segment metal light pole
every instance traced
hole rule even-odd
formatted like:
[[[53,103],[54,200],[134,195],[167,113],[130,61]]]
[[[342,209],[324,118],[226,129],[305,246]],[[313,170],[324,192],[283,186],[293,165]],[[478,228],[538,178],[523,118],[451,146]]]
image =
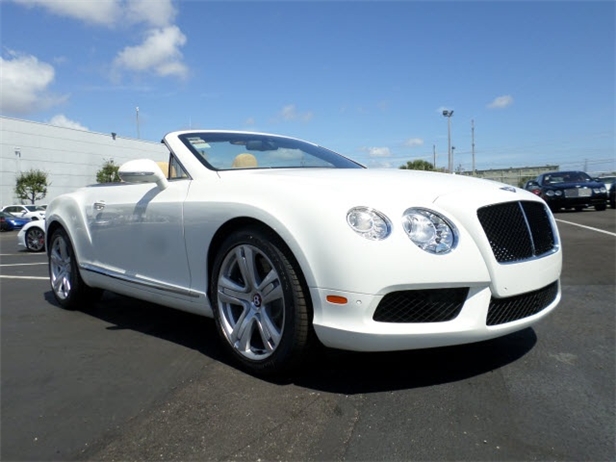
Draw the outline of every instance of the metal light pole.
[[[448,119],[448,169],[449,173],[453,173],[453,153],[451,147],[451,117],[454,111],[452,110],[443,110],[442,115]]]
[[[139,116],[139,107],[136,107],[136,118],[137,134],[137,138],[140,139],[140,133]]]

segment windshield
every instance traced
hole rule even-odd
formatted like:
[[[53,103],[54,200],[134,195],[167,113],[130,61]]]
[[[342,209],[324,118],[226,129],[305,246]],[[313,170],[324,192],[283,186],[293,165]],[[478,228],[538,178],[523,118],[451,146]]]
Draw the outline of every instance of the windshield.
[[[216,170],[267,168],[363,168],[361,165],[325,148],[295,139],[268,135],[241,133],[189,133],[180,136],[181,140],[206,167]]]
[[[46,210],[41,206],[29,205],[24,206],[31,212],[36,211],[42,211]]]
[[[550,174],[545,175],[544,180],[544,184],[574,183],[583,182],[590,182],[594,180],[587,174],[583,172],[573,172],[557,172]]]

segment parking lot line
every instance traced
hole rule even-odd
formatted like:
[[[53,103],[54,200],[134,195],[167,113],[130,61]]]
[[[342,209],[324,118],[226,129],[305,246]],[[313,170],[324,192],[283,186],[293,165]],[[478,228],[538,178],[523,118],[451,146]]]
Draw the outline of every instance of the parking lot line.
[[[6,264],[0,264],[0,267],[9,267],[28,266],[37,266],[46,265],[49,263],[47,262],[40,262],[38,263],[26,263]]]
[[[27,276],[16,276],[4,275],[0,275],[0,279],[14,279],[35,280],[49,280],[49,276],[45,277]]]
[[[556,219],[557,222],[559,222],[576,226],[594,231],[610,235],[616,237],[616,233],[611,232],[592,227],[568,221],[567,221],[560,219]]]

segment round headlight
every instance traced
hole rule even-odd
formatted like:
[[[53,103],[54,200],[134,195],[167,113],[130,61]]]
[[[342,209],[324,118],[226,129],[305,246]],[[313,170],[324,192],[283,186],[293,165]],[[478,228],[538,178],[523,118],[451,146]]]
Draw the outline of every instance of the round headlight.
[[[435,212],[425,209],[413,208],[405,211],[402,222],[404,230],[412,241],[420,248],[428,252],[436,254],[442,254],[447,253],[453,249],[457,243],[457,231],[454,225],[445,218]]]
[[[367,207],[356,207],[348,211],[347,216],[347,222],[354,231],[366,239],[375,241],[382,240],[388,237],[391,231],[391,222],[385,215],[377,211]]]
[[[556,196],[561,196],[563,195],[563,191],[559,190],[556,190],[555,193]]]
[[[554,192],[553,190],[548,190],[545,192],[546,196],[551,197],[553,197],[555,193]]]

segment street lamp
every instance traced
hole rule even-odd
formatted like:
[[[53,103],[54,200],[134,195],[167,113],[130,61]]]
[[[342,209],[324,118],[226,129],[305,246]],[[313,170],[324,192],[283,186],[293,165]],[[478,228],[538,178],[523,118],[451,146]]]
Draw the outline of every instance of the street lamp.
[[[454,111],[452,110],[443,110],[442,113],[444,117],[447,117],[448,121],[448,170],[450,173],[453,172],[453,153],[451,145],[451,117]]]

